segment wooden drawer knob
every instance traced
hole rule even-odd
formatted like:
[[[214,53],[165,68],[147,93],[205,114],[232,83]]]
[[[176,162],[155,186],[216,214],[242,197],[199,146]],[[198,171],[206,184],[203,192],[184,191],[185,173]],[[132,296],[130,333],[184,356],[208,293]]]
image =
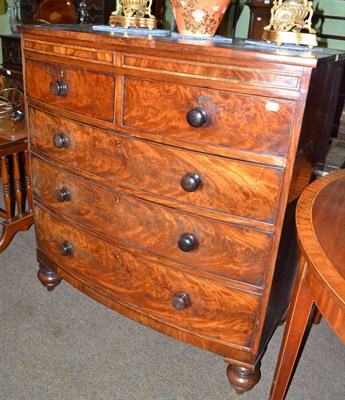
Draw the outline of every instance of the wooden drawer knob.
[[[58,80],[56,81],[55,81],[50,84],[50,88],[52,95],[57,96],[65,97],[67,94],[67,85],[65,81],[63,80]]]
[[[186,233],[181,236],[178,242],[178,245],[179,249],[185,252],[189,252],[193,250],[198,244],[197,240],[193,234]]]
[[[178,292],[176,293],[175,293],[172,299],[172,303],[173,307],[177,310],[183,310],[187,308],[190,303],[190,299],[188,295],[186,293],[182,292]]]
[[[67,241],[65,241],[57,247],[61,255],[63,256],[67,256],[73,254],[73,247],[71,243]]]
[[[201,182],[201,179],[199,175],[195,173],[188,173],[181,179],[180,183],[182,188],[187,192],[194,192],[199,186]]]
[[[207,124],[209,120],[208,115],[206,110],[200,107],[196,107],[188,112],[187,115],[187,122],[188,122],[190,126],[198,128],[203,126]]]
[[[53,143],[56,148],[67,148],[70,140],[68,135],[63,133],[58,133],[60,134],[55,134],[53,137]]]
[[[55,196],[58,202],[60,202],[69,201],[71,198],[71,194],[68,188],[64,187],[60,188],[62,189],[57,189],[55,192]]]

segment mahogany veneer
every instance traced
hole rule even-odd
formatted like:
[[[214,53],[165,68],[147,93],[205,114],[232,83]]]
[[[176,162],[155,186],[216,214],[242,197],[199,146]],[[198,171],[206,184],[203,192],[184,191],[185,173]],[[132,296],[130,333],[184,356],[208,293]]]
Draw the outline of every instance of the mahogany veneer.
[[[344,244],[345,232],[345,213],[344,209],[345,193],[345,170],[341,170],[323,177],[312,184],[304,191],[298,203],[296,214],[296,219],[300,253],[299,258],[299,268],[294,289],[293,296],[285,330],[270,396],[270,400],[284,400],[293,370],[297,363],[298,354],[303,338],[308,327],[308,321],[314,304],[317,308],[317,321],[319,321],[319,313],[323,316],[340,339],[345,343],[345,252]]]
[[[86,28],[33,27],[25,26],[21,29],[34,196],[34,209],[40,280],[50,291],[63,279],[114,310],[168,335],[222,355],[230,365],[227,373],[238,394],[250,389],[260,378],[260,361],[269,340],[288,307],[296,263],[294,228],[295,200],[311,180],[313,167],[324,155],[332,124],[339,81],[343,66],[343,57],[328,51],[290,51],[247,46],[243,41],[236,41],[232,44],[150,37],[125,37],[113,34],[88,32]]]

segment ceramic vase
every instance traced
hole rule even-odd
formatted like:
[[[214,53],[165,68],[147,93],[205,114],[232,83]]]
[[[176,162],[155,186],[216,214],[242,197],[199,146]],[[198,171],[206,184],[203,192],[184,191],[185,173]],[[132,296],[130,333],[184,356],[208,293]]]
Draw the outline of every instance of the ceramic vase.
[[[210,37],[214,36],[231,1],[232,0],[170,0],[173,14],[175,18],[178,31],[180,34],[185,35],[199,37]]]

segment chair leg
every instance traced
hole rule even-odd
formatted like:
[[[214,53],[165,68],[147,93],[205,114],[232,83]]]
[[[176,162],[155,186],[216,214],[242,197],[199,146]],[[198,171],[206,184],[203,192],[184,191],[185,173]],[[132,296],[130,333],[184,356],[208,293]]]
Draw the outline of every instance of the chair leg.
[[[308,288],[303,278],[306,266],[304,258],[300,255],[299,263],[299,267],[288,317],[281,346],[270,395],[270,400],[284,400],[287,390],[296,362],[302,341],[306,330],[313,305],[313,301]]]

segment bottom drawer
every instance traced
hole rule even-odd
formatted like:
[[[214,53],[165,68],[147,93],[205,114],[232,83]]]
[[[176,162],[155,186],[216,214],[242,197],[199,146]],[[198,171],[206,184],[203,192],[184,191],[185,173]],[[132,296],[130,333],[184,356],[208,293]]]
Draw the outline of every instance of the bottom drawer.
[[[81,231],[53,216],[36,205],[34,213],[37,242],[38,247],[64,270],[83,283],[136,310],[152,317],[166,325],[170,325],[186,331],[247,347],[250,347],[259,303],[260,296],[222,285],[167,267],[162,264],[149,261],[120,248],[116,248],[92,236]],[[72,251],[66,255],[62,255],[59,248],[64,242],[66,250],[68,242],[72,247]]]

